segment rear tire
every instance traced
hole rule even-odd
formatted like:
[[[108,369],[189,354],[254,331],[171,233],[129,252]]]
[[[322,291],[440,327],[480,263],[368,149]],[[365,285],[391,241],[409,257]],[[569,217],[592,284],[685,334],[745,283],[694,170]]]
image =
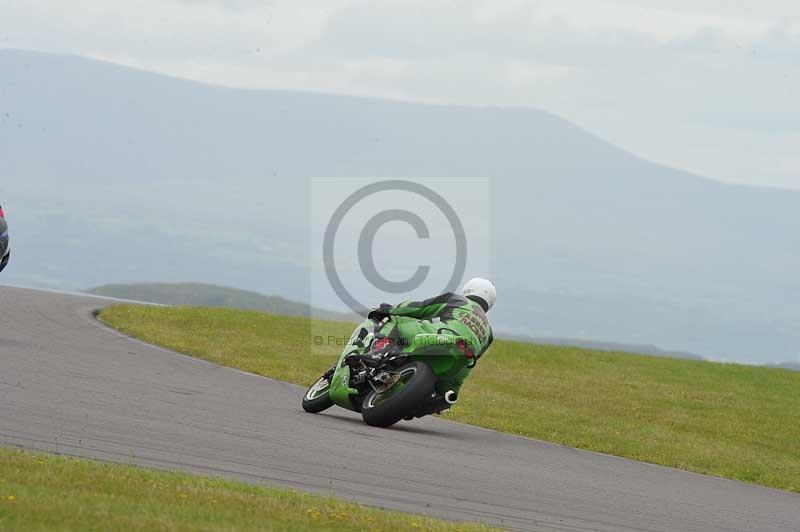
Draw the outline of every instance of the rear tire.
[[[303,398],[302,405],[303,409],[309,413],[318,413],[330,408],[334,404],[329,394],[330,387],[329,374],[324,375],[308,389]]]
[[[409,416],[413,416],[417,410],[434,392],[436,377],[429,365],[422,362],[412,362],[397,370],[403,377],[401,389],[396,389],[401,383],[399,382],[393,387],[380,394],[373,391],[365,399],[362,406],[362,417],[365,423],[371,426],[386,428]]]

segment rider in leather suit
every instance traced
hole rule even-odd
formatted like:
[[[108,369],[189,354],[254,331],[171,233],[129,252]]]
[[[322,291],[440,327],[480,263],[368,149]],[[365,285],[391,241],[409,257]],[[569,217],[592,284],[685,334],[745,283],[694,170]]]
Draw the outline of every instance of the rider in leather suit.
[[[492,329],[486,314],[496,300],[495,286],[488,280],[478,278],[467,282],[460,294],[448,293],[422,301],[407,301],[395,306],[384,304],[372,311],[366,320],[354,332],[344,350],[368,363],[370,358],[382,356],[381,352],[396,346],[409,345],[418,334],[433,334],[454,335],[466,339],[465,351],[477,360],[488,350],[494,339]],[[440,385],[443,389],[451,390],[457,394],[475,363]],[[443,404],[441,410],[450,406]]]

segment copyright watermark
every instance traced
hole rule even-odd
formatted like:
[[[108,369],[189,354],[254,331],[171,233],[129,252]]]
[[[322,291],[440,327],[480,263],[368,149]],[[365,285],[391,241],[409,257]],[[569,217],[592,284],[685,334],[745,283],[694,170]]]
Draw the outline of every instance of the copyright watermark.
[[[486,275],[489,270],[490,181],[484,178],[396,179],[362,179],[316,178],[311,180],[311,304],[316,308],[348,310],[363,317],[371,308],[383,302],[396,303],[408,299],[424,299],[446,292],[457,291],[466,276]],[[327,344],[327,336],[320,345]]]

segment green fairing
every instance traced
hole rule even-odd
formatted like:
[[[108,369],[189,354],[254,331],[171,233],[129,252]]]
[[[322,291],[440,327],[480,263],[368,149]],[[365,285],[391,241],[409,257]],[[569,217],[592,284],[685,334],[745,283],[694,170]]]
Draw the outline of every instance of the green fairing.
[[[355,410],[349,396],[358,394],[358,390],[349,387],[348,385],[350,378],[350,368],[347,366],[341,366],[341,360],[332,379],[330,388],[328,393],[332,401],[337,405],[343,408]]]
[[[383,306],[391,320],[379,332],[392,339],[411,360],[424,362],[430,366],[437,377],[436,392],[442,395],[449,390],[458,392],[478,358],[484,354],[493,341],[492,330],[480,305],[459,295],[449,293],[423,302],[405,302],[395,307]],[[374,324],[370,319],[359,326],[342,353],[331,381],[329,395],[334,404],[347,409],[357,410],[350,396],[358,395],[358,390],[349,387],[350,368],[343,363],[346,356],[355,352],[362,354],[366,346],[372,345],[373,333],[369,331],[366,337],[358,339],[360,330],[372,331]],[[474,356],[470,358],[455,346],[458,340],[464,340]]]

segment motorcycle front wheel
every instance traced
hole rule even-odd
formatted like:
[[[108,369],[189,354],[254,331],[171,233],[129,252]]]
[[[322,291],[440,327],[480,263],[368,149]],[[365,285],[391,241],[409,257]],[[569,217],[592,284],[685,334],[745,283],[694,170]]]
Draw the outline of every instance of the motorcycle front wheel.
[[[302,402],[302,406],[305,411],[311,413],[318,413],[330,408],[334,404],[329,394],[330,386],[330,377],[329,372],[324,375],[309,388],[303,398]]]
[[[365,399],[362,406],[362,417],[365,423],[372,426],[386,428],[415,413],[420,406],[435,392],[436,377],[429,365],[422,362],[412,362],[396,370],[399,378],[388,389],[370,392]]]

